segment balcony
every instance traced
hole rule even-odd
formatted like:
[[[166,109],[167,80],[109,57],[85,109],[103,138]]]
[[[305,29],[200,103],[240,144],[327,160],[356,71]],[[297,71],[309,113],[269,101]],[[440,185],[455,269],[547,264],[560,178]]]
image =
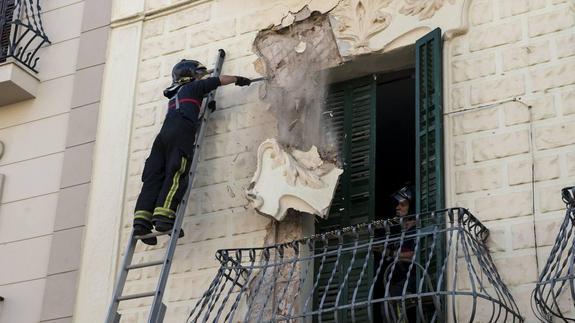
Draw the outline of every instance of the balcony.
[[[38,52],[41,47],[50,42],[44,30],[40,15],[41,9],[37,0],[0,0],[0,94],[0,106],[28,99],[35,97],[39,81],[35,76],[39,59]]]
[[[533,303],[535,312],[539,319],[546,322],[552,322],[556,317],[562,322],[571,322],[575,321],[575,235],[575,187],[569,187],[562,190],[562,196],[567,208],[565,217],[560,227],[558,234],[547,261],[540,275],[533,293]]]
[[[456,322],[523,322],[517,306],[508,289],[502,281],[485,245],[489,231],[466,209],[456,208],[363,224],[283,244],[257,248],[218,250],[216,257],[221,265],[209,287],[195,305],[187,322],[434,322],[445,322],[449,320]]]

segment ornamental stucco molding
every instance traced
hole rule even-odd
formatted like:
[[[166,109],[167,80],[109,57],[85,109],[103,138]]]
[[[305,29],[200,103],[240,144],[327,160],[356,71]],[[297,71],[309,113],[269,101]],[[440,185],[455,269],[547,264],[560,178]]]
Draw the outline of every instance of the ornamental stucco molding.
[[[340,4],[332,13],[332,18],[331,22],[334,27],[334,32],[339,43],[352,50],[354,54],[363,54],[371,51],[369,47],[369,41],[373,36],[386,29],[391,24],[392,14],[386,11],[392,0],[376,1],[378,0],[347,0]]]
[[[437,11],[441,9],[446,1],[451,4],[455,4],[455,0],[403,0],[405,2],[399,11],[401,14],[414,16],[418,16],[420,20],[428,19],[433,17]]]
[[[343,0],[330,13],[330,20],[341,56],[345,59],[350,59],[354,56],[375,52],[385,52],[411,44],[431,30],[440,27],[446,35],[451,30],[464,30],[467,23],[467,13],[465,7],[468,7],[470,0]]]
[[[337,183],[339,176],[343,171],[332,164],[325,162],[321,159],[315,146],[306,152],[295,150],[288,152],[274,139],[267,139],[259,146],[257,154],[257,168],[247,191],[247,196],[251,206],[261,213],[268,215],[279,221],[284,218],[288,209],[292,208],[296,210],[325,217],[329,208]]]

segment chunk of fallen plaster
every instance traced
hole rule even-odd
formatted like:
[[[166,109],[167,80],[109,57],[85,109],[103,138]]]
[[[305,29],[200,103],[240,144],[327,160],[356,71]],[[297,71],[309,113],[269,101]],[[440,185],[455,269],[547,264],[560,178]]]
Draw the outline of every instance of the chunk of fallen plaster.
[[[289,208],[323,217],[326,217],[340,175],[343,171],[332,164],[325,162],[321,159],[315,146],[306,152],[295,150],[291,152],[286,151],[275,139],[268,139],[259,146],[257,154],[257,168],[254,176],[247,191],[247,196],[252,206],[261,213],[268,215],[281,222]]]
[[[300,43],[294,47],[294,49],[296,52],[301,54],[302,53],[306,50],[307,44],[306,46],[306,42],[302,41],[300,41]]]

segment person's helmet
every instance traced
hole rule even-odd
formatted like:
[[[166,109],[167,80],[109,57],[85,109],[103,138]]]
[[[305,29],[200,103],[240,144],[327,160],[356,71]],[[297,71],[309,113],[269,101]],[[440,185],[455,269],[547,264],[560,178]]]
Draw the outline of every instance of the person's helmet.
[[[391,197],[397,201],[397,202],[401,202],[405,200],[409,201],[410,205],[413,200],[413,191],[410,185],[406,185],[391,195]]]
[[[184,84],[192,81],[197,78],[201,78],[202,76],[206,74],[207,70],[205,66],[196,60],[191,60],[183,59],[173,66],[172,73],[172,83],[169,87],[164,90],[164,96],[168,98],[172,98],[178,91],[180,87]]]
[[[194,79],[199,78],[206,74],[207,70],[205,66],[196,60],[191,60],[183,59],[173,66],[172,73],[172,82],[180,84],[189,82]]]

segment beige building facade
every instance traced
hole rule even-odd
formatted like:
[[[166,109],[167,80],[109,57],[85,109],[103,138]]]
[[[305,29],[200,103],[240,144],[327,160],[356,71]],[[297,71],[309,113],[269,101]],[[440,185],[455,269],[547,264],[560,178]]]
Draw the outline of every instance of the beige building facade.
[[[102,76],[104,70],[111,9],[109,1],[1,1],[2,17],[6,18],[4,9],[16,4],[12,17],[27,23],[25,9],[40,14],[34,17],[40,20],[50,44],[43,44],[37,54],[38,64],[27,64],[9,57],[1,62],[0,109],[0,178],[0,257],[2,265],[0,271],[0,322],[72,322],[85,224],[85,211],[90,188],[93,150],[96,133]],[[3,21],[2,51],[6,49],[7,30],[14,36],[14,24],[7,28]],[[27,29],[20,27],[20,35]]]
[[[213,64],[217,48],[224,48],[227,53],[223,74],[258,77],[266,74],[258,61],[254,40],[262,29],[289,27],[303,10],[328,15],[344,66],[353,66],[355,60],[374,55],[387,62],[371,70],[360,67],[353,77],[413,66],[413,62],[393,56],[436,27],[443,31],[443,104],[446,206],[463,206],[470,209],[491,231],[489,248],[503,278],[510,289],[527,321],[535,321],[530,305],[530,294],[564,213],[564,206],[560,198],[560,188],[571,185],[575,176],[573,153],[574,44],[575,4],[569,1],[371,1],[347,0],[343,1],[144,1],[114,4],[108,61],[124,71],[121,76],[109,74],[104,81],[103,103],[111,105],[109,115],[101,116],[102,135],[110,140],[121,138],[122,147],[114,150],[118,155],[95,155],[96,173],[119,161],[126,161],[100,186],[94,186],[89,217],[89,225],[84,253],[105,261],[84,259],[77,313],[79,318],[100,317],[111,293],[118,258],[109,258],[109,251],[123,248],[129,231],[133,206],[139,190],[142,166],[164,115],[166,102],[160,93],[170,81],[170,68],[184,56]],[[276,135],[278,121],[260,98],[264,84],[247,88],[226,87],[218,91],[218,103],[201,156],[200,168],[184,223],[187,236],[180,242],[166,295],[168,306],[167,322],[184,320],[196,300],[206,288],[219,266],[213,255],[217,249],[239,246],[252,247],[273,243],[279,226],[247,207],[244,192],[256,166],[255,153],[260,142]],[[126,292],[141,292],[154,287],[157,270],[143,270],[129,277]],[[126,322],[144,321],[147,301],[130,301],[121,306]],[[136,259],[149,260],[160,253],[160,248],[137,249]],[[111,221],[117,224],[117,231],[106,230],[105,248],[97,238]],[[113,202],[102,217],[100,204],[113,196]],[[119,102],[127,107],[120,123],[116,113]],[[129,89],[118,94],[116,87],[129,84]],[[90,270],[97,264],[101,270]],[[104,139],[96,144],[107,145]]]
[[[442,37],[443,191],[445,207],[467,207],[490,231],[488,249],[504,282],[509,288],[526,322],[537,322],[531,308],[531,293],[555,239],[565,209],[559,190],[575,183],[575,8],[573,0],[315,0],[311,1],[225,0],[180,1],[176,0],[86,1],[47,1],[41,6],[46,32],[52,43],[40,51],[37,98],[0,107],[0,139],[6,147],[0,162],[0,174],[5,175],[0,211],[0,259],[13,259],[0,268],[0,322],[103,322],[110,301],[118,267],[131,227],[133,208],[140,188],[142,167],[165,115],[167,102],[161,91],[171,83],[171,67],[182,58],[198,59],[210,68],[220,47],[227,52],[222,74],[252,77],[268,76],[270,72],[257,45],[264,30],[286,31],[305,21],[313,13],[327,18],[338,60],[321,68],[330,73],[327,82],[340,83],[375,74],[387,75],[415,69],[414,42],[439,27]],[[299,238],[316,230],[309,219],[278,223],[250,208],[245,192],[257,166],[256,151],[262,141],[278,136],[284,121],[264,99],[267,85],[258,83],[246,88],[230,86],[217,90],[217,106],[200,153],[199,169],[184,220],[185,237],[179,241],[164,301],[168,307],[165,322],[183,322],[218,270],[219,264],[214,255],[219,248],[256,247]],[[147,268],[129,274],[125,294],[154,290],[159,268]],[[150,301],[146,299],[121,303],[122,322],[145,322]],[[134,260],[147,261],[161,257],[165,242],[153,247],[138,245]],[[63,19],[74,17],[74,23],[62,24]]]

